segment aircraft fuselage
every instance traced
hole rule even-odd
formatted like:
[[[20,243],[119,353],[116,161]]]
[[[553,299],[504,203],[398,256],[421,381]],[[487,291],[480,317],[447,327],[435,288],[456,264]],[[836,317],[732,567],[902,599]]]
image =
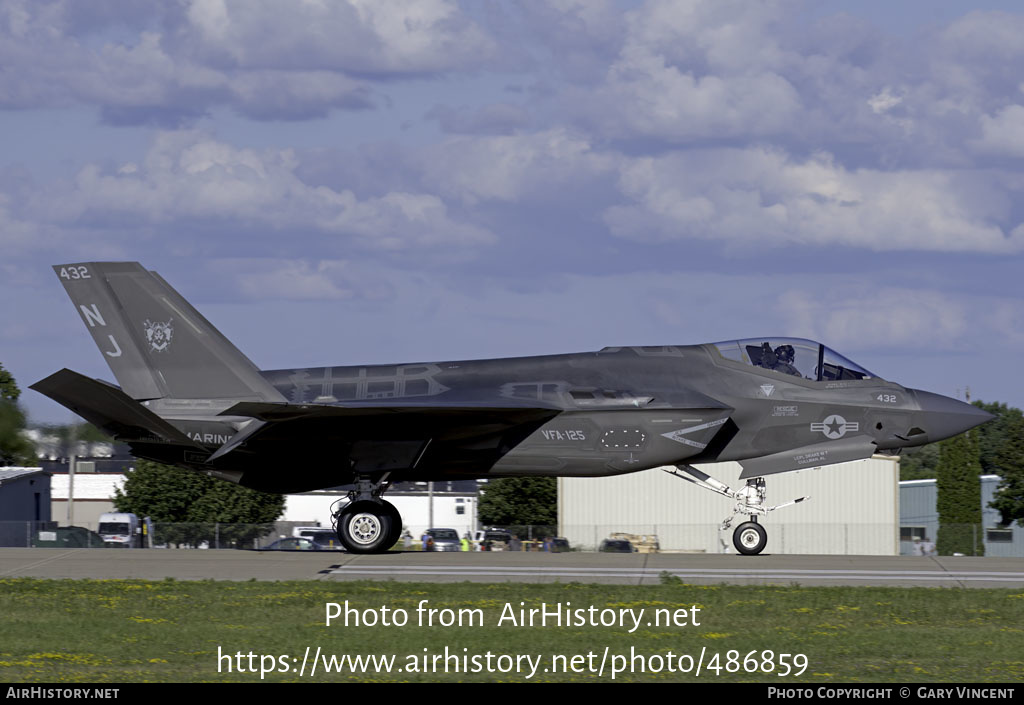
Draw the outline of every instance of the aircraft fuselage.
[[[435,480],[454,477],[549,476],[605,476],[673,464],[741,460],[837,441],[849,436],[869,437],[878,450],[895,450],[939,439],[926,418],[936,413],[922,407],[918,392],[879,378],[832,381],[814,381],[725,359],[713,345],[607,348],[598,352],[533,357],[367,366],[346,366],[262,371],[263,377],[293,405],[413,407],[441,404],[550,408],[553,416],[513,430],[496,423],[492,432],[477,422],[471,432],[432,428],[422,417],[392,414],[386,432],[353,418],[326,416],[317,424],[304,418],[301,431],[284,425],[261,436],[250,449],[212,463],[217,470],[244,472],[243,484],[269,489],[299,484],[305,490],[351,482],[357,472],[393,473],[392,479]],[[237,422],[211,415],[199,419],[190,411],[187,418],[164,417],[212,452],[236,433]],[[324,469],[319,473],[299,479],[280,464],[286,460]],[[198,469],[211,469],[193,450],[186,460]],[[948,399],[970,421],[976,408]],[[805,462],[816,466],[836,461],[812,453]]]

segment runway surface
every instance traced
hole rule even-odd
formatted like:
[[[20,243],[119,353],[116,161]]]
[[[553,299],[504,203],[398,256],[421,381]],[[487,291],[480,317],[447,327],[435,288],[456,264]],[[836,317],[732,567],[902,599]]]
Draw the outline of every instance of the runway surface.
[[[0,548],[0,578],[30,577],[47,578],[225,580],[393,580],[433,582],[490,582],[658,584],[666,573],[691,584],[874,585],[944,587],[1024,587],[1024,559],[1012,558],[774,555],[753,556],[693,554],[501,553],[394,553],[366,556],[329,552],[263,552],[228,550],[184,550],[42,549]]]

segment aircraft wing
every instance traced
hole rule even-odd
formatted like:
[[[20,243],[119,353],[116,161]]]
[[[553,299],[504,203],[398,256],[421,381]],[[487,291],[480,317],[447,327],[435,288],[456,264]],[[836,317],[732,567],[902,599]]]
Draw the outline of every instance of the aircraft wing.
[[[535,403],[519,405],[510,400],[499,405],[485,402],[411,402],[371,401],[340,405],[295,404],[271,402],[241,402],[221,412],[221,416],[249,417],[253,419],[218,449],[206,462],[212,462],[251,443],[258,444],[282,436],[314,439],[341,432],[355,441],[357,448],[354,454],[374,466],[412,464],[425,452],[428,444],[448,443],[471,444],[478,439],[501,437],[500,445],[512,448],[545,423],[562,412],[562,408]]]

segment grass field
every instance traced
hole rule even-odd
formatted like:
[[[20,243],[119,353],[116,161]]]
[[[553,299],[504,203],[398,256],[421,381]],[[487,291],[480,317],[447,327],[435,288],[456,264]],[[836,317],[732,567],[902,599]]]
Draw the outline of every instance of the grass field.
[[[577,584],[426,584],[387,582],[175,582],[0,579],[0,681],[10,682],[259,681],[261,664],[267,681],[612,681],[612,666],[620,666],[615,681],[751,681],[793,684],[812,682],[1012,682],[1024,679],[1024,593],[1012,590],[844,587],[692,586],[666,578],[660,586],[639,587]],[[627,616],[627,626],[516,626],[497,623],[505,609],[539,608],[543,602]],[[327,671],[323,659],[310,676],[316,648],[324,655],[395,655],[390,672],[370,664],[365,673]],[[344,626],[341,617],[325,626],[326,603],[345,604],[379,620],[384,605],[392,619],[408,616],[406,626]],[[429,613],[416,611],[425,599],[437,619],[459,615],[483,624],[418,626]],[[518,654],[523,672],[464,672],[470,670],[510,666]],[[660,626],[647,622],[673,613],[685,625]],[[794,654],[806,655],[806,670],[796,676]],[[793,672],[780,678],[782,653]],[[693,672],[703,649],[702,674]],[[524,655],[537,659],[535,668]]]

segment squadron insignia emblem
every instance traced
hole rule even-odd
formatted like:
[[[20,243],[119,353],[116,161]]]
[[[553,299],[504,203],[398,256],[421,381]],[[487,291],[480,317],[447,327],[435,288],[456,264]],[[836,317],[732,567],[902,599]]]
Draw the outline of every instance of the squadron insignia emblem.
[[[151,349],[156,352],[162,352],[167,349],[171,341],[173,334],[173,328],[170,322],[174,319],[170,319],[166,322],[153,322],[147,319],[143,324],[145,329],[147,341]]]

